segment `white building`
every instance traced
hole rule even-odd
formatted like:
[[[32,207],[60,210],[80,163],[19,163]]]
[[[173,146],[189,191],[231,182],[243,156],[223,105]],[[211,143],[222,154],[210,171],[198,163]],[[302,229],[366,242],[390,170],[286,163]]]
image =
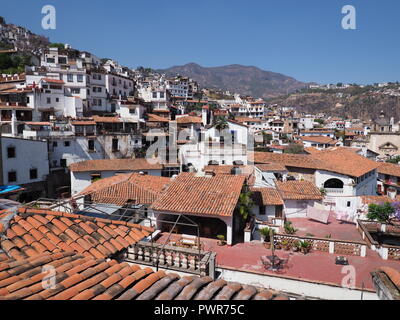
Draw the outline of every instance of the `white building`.
[[[215,125],[212,127],[201,131],[201,139],[192,143],[187,143],[181,146],[180,145],[179,154],[180,163],[189,167],[193,167],[197,171],[202,171],[206,166],[211,164],[228,165],[240,164],[244,165],[248,165],[248,151],[253,147],[253,142],[249,133],[248,127],[232,121],[227,121],[227,128],[222,130],[218,130]]]
[[[22,199],[24,200],[31,201],[38,197],[43,196],[46,189],[46,183],[49,172],[48,156],[47,141],[39,140],[32,140],[19,138],[7,137],[0,137],[1,151],[1,168],[0,185],[19,185],[26,189]]]

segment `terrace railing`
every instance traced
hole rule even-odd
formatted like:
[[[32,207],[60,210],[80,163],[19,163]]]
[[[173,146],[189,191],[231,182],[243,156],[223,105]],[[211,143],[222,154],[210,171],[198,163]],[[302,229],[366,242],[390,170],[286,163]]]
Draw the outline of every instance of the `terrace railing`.
[[[367,248],[366,244],[361,242],[347,241],[335,239],[326,239],[311,237],[306,237],[280,234],[276,234],[274,237],[277,243],[280,244],[284,241],[291,246],[295,246],[299,241],[306,241],[310,243],[313,250],[317,251],[326,252],[331,254],[350,255],[365,257]]]
[[[209,276],[214,279],[215,278],[216,258],[216,253],[212,252],[197,250],[188,248],[184,248],[172,246],[165,246],[161,244],[141,241],[135,244],[129,249],[126,261],[139,264],[147,265],[159,268],[178,271],[203,276]]]

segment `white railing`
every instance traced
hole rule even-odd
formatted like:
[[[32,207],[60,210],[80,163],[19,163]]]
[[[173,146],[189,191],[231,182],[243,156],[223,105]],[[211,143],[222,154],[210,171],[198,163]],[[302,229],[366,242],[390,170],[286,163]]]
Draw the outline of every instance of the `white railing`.
[[[338,188],[325,188],[326,192],[328,195],[331,194],[342,194],[344,193],[344,189]]]

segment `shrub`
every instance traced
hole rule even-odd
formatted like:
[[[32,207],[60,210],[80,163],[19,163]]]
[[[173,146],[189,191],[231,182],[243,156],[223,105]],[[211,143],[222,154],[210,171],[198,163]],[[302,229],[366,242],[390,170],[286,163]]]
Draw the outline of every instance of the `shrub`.
[[[297,233],[295,232],[299,231],[292,226],[292,222],[288,222],[290,221],[286,222],[285,223],[284,228],[286,233],[291,235]]]
[[[371,204],[370,203],[368,212],[367,217],[370,220],[376,220],[379,222],[384,223],[388,223],[394,214],[395,212],[395,208],[388,202],[387,202],[383,204]]]

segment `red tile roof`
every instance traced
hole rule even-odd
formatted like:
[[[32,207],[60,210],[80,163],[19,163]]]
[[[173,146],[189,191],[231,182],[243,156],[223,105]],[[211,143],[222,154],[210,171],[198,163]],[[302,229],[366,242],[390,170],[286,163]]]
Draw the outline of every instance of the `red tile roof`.
[[[283,205],[284,203],[282,198],[280,194],[277,189],[271,188],[250,188],[250,189],[253,194],[253,198],[256,202],[258,205],[269,206]]]
[[[88,125],[92,125],[90,126],[96,125],[96,123],[93,119],[92,121],[90,120],[82,120],[80,121],[74,121],[70,123],[75,126],[83,125],[81,126]]]
[[[45,82],[49,83],[64,84],[66,83],[62,80],[56,79],[46,78],[41,79]]]
[[[93,120],[97,123],[121,123],[120,118],[116,117],[107,117],[93,116]]]
[[[51,255],[45,254],[19,261],[11,260],[0,262],[0,300],[252,300],[277,300],[288,299],[288,297],[276,292],[237,283],[231,283],[224,280],[213,281],[210,277],[186,276],[181,277],[174,273],[167,273],[163,271],[154,272],[151,268],[142,268],[136,265],[130,265],[125,262],[119,263],[115,260],[95,259],[70,252],[63,252]],[[44,286],[48,282],[49,274],[41,271],[45,267],[54,267],[56,282],[53,288]]]
[[[285,200],[322,200],[323,197],[320,191],[312,182],[306,181],[286,181],[284,182],[280,181],[276,181],[277,190],[278,190],[281,196]]]
[[[337,142],[338,144],[338,141],[329,137],[325,136],[321,135],[323,136],[304,136],[298,137],[303,141],[308,141],[323,144],[336,145]]]
[[[200,124],[202,123],[202,119],[201,117],[189,116],[184,116],[182,117],[176,118],[177,125],[178,124]]]
[[[232,171],[233,168],[239,168],[241,172],[239,175],[243,175],[247,177],[251,176],[254,172],[254,170],[253,166],[248,166],[242,165],[244,166],[226,165],[209,165],[204,168],[204,172],[209,173],[217,174],[232,175],[231,171]]]
[[[280,163],[287,167],[308,168],[308,169],[323,170],[338,173],[354,177],[359,177],[379,167],[379,163],[375,162],[355,153],[355,152],[341,148],[331,148],[331,149],[312,154],[279,154],[264,152],[254,152],[254,159],[255,163],[269,163],[273,162]]]
[[[400,165],[389,163],[381,163],[378,168],[378,173],[389,175],[397,177],[400,177]]]
[[[14,259],[19,260],[37,256],[44,253],[52,253],[64,251],[74,251],[85,256],[99,258],[110,257],[123,249],[127,248],[149,235],[152,229],[125,222],[84,216],[62,212],[57,212],[41,209],[36,209],[20,208],[19,213],[12,218],[3,232],[3,236],[0,241],[0,246],[7,255]]]
[[[159,170],[164,167],[160,164],[151,164],[147,159],[139,158],[137,159],[114,159],[92,160],[84,161],[77,163],[73,164],[69,167],[71,171],[76,172],[101,171],[131,171],[154,170]]]
[[[245,181],[245,176],[216,175],[215,177],[197,177],[189,173],[182,173],[171,183],[169,187],[153,204],[151,208],[155,210],[174,213],[201,214],[223,216],[232,216],[234,210],[236,206]]]
[[[147,122],[168,122],[171,121],[167,118],[163,117],[153,114],[148,114],[148,118]]]
[[[284,165],[277,163],[267,163],[263,164],[257,164],[256,167],[260,169],[262,172],[275,171],[288,171],[286,167]]]
[[[81,192],[82,195],[90,195],[93,202],[96,203],[122,205],[131,202],[138,204],[152,204],[171,180],[165,177],[145,175],[135,174],[123,174],[112,177],[96,181],[90,186]]]

